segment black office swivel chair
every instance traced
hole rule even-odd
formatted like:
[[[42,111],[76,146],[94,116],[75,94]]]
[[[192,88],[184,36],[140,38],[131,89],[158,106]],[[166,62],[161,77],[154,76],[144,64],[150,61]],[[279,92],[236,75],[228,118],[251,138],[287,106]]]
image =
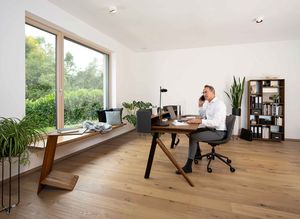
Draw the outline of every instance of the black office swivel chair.
[[[223,155],[219,154],[215,152],[215,147],[219,145],[227,143],[230,139],[233,131],[235,120],[235,116],[233,115],[228,115],[230,116],[226,116],[226,124],[227,132],[226,136],[222,139],[221,140],[203,141],[205,142],[212,146],[212,149],[210,153],[205,154],[198,158],[196,158],[196,156],[194,161],[196,165],[198,162],[198,160],[202,160],[203,157],[207,157],[208,161],[209,159],[207,166],[207,172],[211,173],[212,171],[212,169],[210,167],[210,165],[211,161],[215,159],[215,157],[219,159],[223,162],[230,167],[230,171],[233,172],[235,172],[235,168],[232,167],[230,163],[231,163],[231,160],[227,157]]]

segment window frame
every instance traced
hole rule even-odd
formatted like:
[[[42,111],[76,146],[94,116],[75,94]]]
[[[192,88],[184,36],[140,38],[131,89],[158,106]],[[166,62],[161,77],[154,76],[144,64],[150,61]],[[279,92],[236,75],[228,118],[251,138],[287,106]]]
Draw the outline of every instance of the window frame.
[[[102,78],[105,78],[103,86],[103,100],[104,108],[108,108],[110,101],[110,91],[111,67],[111,52],[108,50],[92,42],[82,38],[59,27],[51,23],[28,12],[26,12],[25,23],[39,29],[50,33],[56,35],[56,85],[55,83],[56,91],[56,102],[55,100],[56,108],[56,128],[64,128],[64,39],[66,39],[85,47],[86,47],[102,54],[107,55],[107,70]]]

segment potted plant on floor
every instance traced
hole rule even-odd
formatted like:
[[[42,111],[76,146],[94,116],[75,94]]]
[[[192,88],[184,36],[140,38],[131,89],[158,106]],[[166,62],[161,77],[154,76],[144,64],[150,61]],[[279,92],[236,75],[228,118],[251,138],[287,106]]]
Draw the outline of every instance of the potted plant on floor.
[[[244,92],[245,77],[244,76],[242,82],[239,77],[237,81],[234,75],[233,78],[233,84],[231,85],[229,93],[225,91],[226,95],[227,95],[231,102],[232,110],[232,114],[235,115],[240,116],[241,114],[241,105]]]
[[[21,164],[27,164],[30,162],[29,157],[29,146],[34,145],[38,142],[43,139],[43,134],[45,134],[44,130],[40,127],[34,118],[26,115],[23,119],[13,118],[8,118],[0,117],[0,157],[3,158],[7,157],[7,158],[11,159],[11,158],[20,156]]]
[[[29,156],[29,146],[34,145],[41,140],[43,140],[44,131],[34,117],[26,116],[22,119],[14,118],[8,118],[0,117],[0,155],[2,167],[2,179],[1,183],[2,201],[2,210],[6,210],[9,214],[11,208],[19,204],[20,200],[20,164],[24,165],[30,163]],[[12,162],[15,158],[18,163],[18,199],[17,203],[13,204],[11,202],[11,198],[12,178],[11,174]],[[8,175],[9,189],[8,206],[4,205],[3,195],[4,191],[4,181],[5,177],[4,170],[5,160],[8,160],[9,168],[9,177]]]

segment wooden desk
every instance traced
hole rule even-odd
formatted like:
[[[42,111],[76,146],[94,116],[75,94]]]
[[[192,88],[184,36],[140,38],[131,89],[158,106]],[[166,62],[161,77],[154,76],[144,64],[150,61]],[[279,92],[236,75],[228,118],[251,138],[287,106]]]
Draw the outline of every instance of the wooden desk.
[[[189,134],[197,130],[198,128],[198,124],[192,124],[176,126],[172,124],[172,120],[168,121],[169,125],[170,126],[158,126],[152,125],[156,122],[157,118],[152,118],[151,120],[152,126],[151,127],[151,131],[153,136],[150,150],[146,169],[144,178],[149,178],[153,161],[154,156],[156,148],[157,143],[169,159],[177,169],[192,187],[195,185],[192,182],[181,168],[173,156],[166,147],[163,143],[159,137],[160,132],[161,133],[174,133]]]
[[[47,185],[53,187],[68,190],[73,190],[78,180],[79,176],[59,171],[52,171],[57,144],[58,136],[73,135],[81,135],[80,137],[84,138],[88,138],[89,136],[102,135],[101,133],[94,132],[90,133],[86,133],[82,134],[82,133],[77,134],[75,133],[69,134],[65,134],[54,132],[49,134],[48,134],[46,147],[42,166],[41,173],[38,186],[37,194],[39,194],[43,188]],[[120,124],[122,125],[113,126],[113,129],[124,126],[126,124]]]

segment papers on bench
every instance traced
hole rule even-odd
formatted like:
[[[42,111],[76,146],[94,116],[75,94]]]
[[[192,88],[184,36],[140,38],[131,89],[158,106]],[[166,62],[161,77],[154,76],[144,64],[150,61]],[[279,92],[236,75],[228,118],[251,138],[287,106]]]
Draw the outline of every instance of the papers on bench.
[[[64,128],[60,129],[57,129],[57,133],[68,135],[77,135],[84,134],[87,130],[87,128]]]

